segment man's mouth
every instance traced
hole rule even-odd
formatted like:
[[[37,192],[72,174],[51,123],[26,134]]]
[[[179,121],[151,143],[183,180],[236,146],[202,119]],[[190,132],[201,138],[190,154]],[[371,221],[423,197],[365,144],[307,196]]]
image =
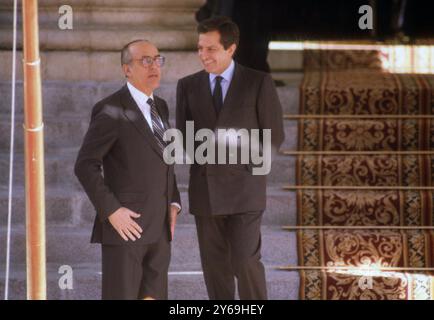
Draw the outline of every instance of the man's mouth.
[[[208,66],[212,64],[214,62],[211,60],[212,61],[208,60],[207,61],[203,61],[203,64],[206,66]]]

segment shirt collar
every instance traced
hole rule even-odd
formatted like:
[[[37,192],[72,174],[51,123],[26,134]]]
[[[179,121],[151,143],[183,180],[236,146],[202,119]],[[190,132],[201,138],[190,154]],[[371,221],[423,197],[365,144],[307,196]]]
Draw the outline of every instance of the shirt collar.
[[[230,64],[220,75],[226,81],[230,82],[233,76],[235,65],[234,60],[232,59]],[[210,81],[213,82],[216,77],[219,76],[218,74],[209,73],[210,79]]]
[[[150,97],[153,101],[154,100],[153,93],[149,96],[148,96],[144,93],[138,89],[129,82],[127,80],[127,85],[130,92],[136,102],[144,103],[148,103],[147,102]]]

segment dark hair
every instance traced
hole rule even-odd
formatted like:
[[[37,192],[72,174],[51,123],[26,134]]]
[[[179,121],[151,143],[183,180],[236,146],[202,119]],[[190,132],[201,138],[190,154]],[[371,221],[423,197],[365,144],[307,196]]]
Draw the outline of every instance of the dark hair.
[[[129,49],[132,44],[140,42],[149,42],[148,40],[142,39],[137,39],[128,43],[122,48],[121,53],[121,65],[125,64],[129,64],[132,60],[131,54]]]
[[[202,21],[197,28],[197,33],[201,34],[213,31],[218,31],[220,35],[220,41],[226,51],[233,43],[238,47],[239,41],[239,29],[237,25],[229,18],[224,16],[215,16]]]

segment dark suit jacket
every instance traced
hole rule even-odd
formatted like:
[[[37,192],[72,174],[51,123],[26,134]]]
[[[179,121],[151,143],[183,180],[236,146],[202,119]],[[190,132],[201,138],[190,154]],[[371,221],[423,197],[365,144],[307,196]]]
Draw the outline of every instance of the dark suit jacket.
[[[220,128],[271,129],[271,143],[277,151],[284,139],[282,110],[273,81],[269,74],[244,67],[236,63],[233,77],[220,112],[217,117],[213,104],[208,72],[202,71],[179,80],[177,88],[177,127],[183,134],[185,139],[186,132],[185,125],[186,121],[193,120],[195,131],[204,128],[213,130]],[[193,164],[190,168],[189,195],[190,213],[197,215],[225,215],[264,210],[266,205],[266,176],[252,175],[252,164],[241,164],[229,165],[207,164],[203,165]]]
[[[132,241],[125,242],[109,222],[108,217],[122,205],[142,215],[136,220],[143,230],[141,238],[133,243],[151,243],[157,241],[164,230],[169,231],[168,218],[170,203],[175,202],[180,203],[180,198],[176,183],[173,166],[166,165],[164,161],[153,134],[143,115],[125,85],[117,92],[97,103],[93,109],[90,124],[77,158],[75,166],[75,173],[95,208],[97,213],[94,224],[91,242],[107,244],[119,244],[132,243]],[[154,95],[155,105],[167,129],[168,127],[168,110],[166,102]]]

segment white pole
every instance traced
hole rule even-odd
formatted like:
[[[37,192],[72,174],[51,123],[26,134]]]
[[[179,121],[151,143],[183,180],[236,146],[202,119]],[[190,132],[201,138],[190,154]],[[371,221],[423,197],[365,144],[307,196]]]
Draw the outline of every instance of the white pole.
[[[14,146],[15,124],[15,92],[16,70],[16,59],[17,17],[17,0],[14,0],[13,15],[13,36],[12,59],[12,70],[11,93],[11,121],[10,144],[9,183],[8,206],[7,234],[6,249],[6,260],[5,283],[5,300],[8,300],[9,292],[9,283],[10,261],[10,250],[11,228],[12,206],[13,173],[14,155]]]

